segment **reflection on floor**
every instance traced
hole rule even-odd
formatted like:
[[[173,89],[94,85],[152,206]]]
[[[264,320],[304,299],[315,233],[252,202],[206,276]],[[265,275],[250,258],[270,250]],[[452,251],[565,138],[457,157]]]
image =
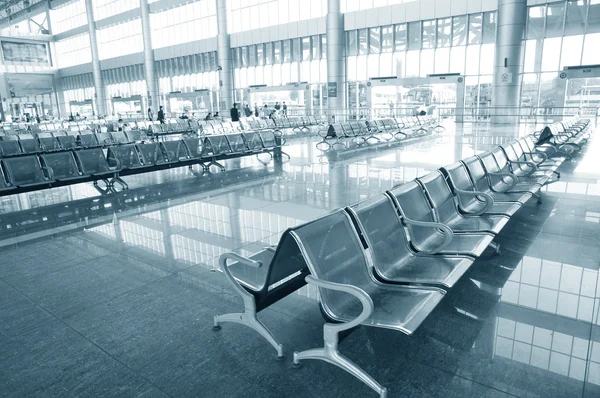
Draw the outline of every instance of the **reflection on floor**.
[[[0,198],[0,391],[10,396],[93,396],[330,397],[372,396],[371,391],[349,375],[325,363],[308,361],[300,371],[290,369],[291,351],[320,346],[322,321],[314,290],[306,288],[263,311],[260,317],[285,346],[287,361],[275,363],[272,349],[255,331],[227,323],[219,334],[211,330],[213,315],[235,311],[242,303],[215,269],[219,255],[230,250],[247,255],[276,242],[285,229],[373,195],[459,159],[487,149],[533,129],[532,125],[514,129],[477,125],[449,126],[446,132],[427,142],[362,153],[339,162],[325,163],[315,140],[306,138],[289,141],[290,162],[266,168],[251,158],[228,163],[228,172],[200,178],[184,168],[128,178],[130,192],[102,196],[87,184]],[[543,205],[528,203],[513,217],[498,239],[504,249],[502,256],[478,261],[411,338],[392,331],[359,328],[341,343],[341,350],[389,389],[391,397],[480,397],[513,396],[536,397],[600,397],[600,168],[600,140],[594,140],[581,160],[564,165],[561,181],[548,187]]]

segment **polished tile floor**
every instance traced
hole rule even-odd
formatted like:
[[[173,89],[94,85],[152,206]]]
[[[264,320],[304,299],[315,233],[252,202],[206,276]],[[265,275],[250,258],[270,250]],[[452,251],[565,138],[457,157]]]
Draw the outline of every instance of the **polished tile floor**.
[[[292,352],[322,345],[322,320],[314,290],[305,288],[261,312],[259,316],[284,345],[287,361],[276,363],[274,350],[255,332],[238,325],[225,324],[220,332],[211,331],[213,315],[241,310],[241,301],[216,269],[218,256],[229,250],[248,255],[268,244],[276,244],[281,233],[287,228],[352,203],[533,130],[535,126],[491,127],[486,124],[448,125],[446,132],[413,144],[325,156],[316,148],[316,139],[292,138],[285,149],[292,159],[287,163],[264,167],[254,159],[231,161],[225,173],[199,177],[185,168],[128,178],[130,191],[113,195],[101,195],[88,184],[0,198],[0,396],[21,397],[111,396],[134,397],[370,397],[374,393],[342,370],[321,362],[307,361],[299,371],[290,368]],[[600,397],[600,140],[594,140],[578,160],[563,165],[561,181],[546,188],[543,204],[529,203],[515,215],[497,239],[504,249],[502,255],[478,260],[413,336],[363,326],[342,341],[339,349],[389,389],[390,397]]]

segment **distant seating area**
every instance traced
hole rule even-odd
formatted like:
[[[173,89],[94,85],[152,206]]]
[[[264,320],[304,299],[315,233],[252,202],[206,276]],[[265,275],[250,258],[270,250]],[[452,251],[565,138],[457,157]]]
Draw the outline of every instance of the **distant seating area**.
[[[558,168],[586,144],[590,120],[574,118],[549,126],[550,138],[540,133],[521,138],[475,156],[467,158],[369,199],[284,231],[277,247],[269,247],[247,258],[229,252],[220,257],[220,269],[244,302],[244,312],[215,316],[213,330],[220,330],[222,322],[240,323],[256,330],[276,349],[278,359],[283,359],[283,347],[257,316],[259,312],[308,283],[319,288],[321,310],[328,322],[324,327],[324,347],[293,353],[293,366],[298,368],[305,359],[320,359],[344,369],[374,390],[381,397],[387,397],[387,389],[338,351],[339,335],[360,325],[394,330],[409,335],[413,334],[475,261],[491,248],[498,256],[501,250],[493,241],[514,214],[534,196],[541,202],[540,189],[560,178]],[[358,123],[358,131],[364,130],[365,141],[377,131],[384,131],[396,139],[398,123],[392,128],[386,129],[387,121],[375,121],[376,131],[369,129],[372,123]],[[343,124],[334,124],[327,131],[327,136],[355,138]]]

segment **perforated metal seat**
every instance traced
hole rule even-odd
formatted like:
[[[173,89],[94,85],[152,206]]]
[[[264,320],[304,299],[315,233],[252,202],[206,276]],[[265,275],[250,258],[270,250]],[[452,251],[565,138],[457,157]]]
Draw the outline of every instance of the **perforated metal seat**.
[[[259,133],[263,144],[264,149],[272,149],[276,148],[280,146],[277,142],[276,135],[272,132],[264,131]]]
[[[8,141],[4,140],[0,142],[0,156],[9,156],[18,154],[22,153],[22,151],[18,140],[12,140]]]
[[[415,182],[410,182],[388,192],[398,209],[410,233],[409,237],[411,244],[417,251],[431,254],[454,255],[466,255],[478,258],[492,242],[494,235],[487,233],[474,233],[454,234],[450,228],[443,224],[436,222],[434,213],[422,188]]]
[[[247,149],[246,143],[242,135],[243,134],[229,134],[225,136],[229,143],[229,145],[233,153],[239,154],[243,153],[248,152],[248,147]]]
[[[361,324],[367,326],[392,329],[409,335],[413,333],[443,298],[443,290],[431,288],[404,286],[384,284],[375,280],[368,267],[368,263],[359,238],[348,215],[343,212],[338,211],[294,229],[291,233],[298,243],[312,274],[306,281],[319,287],[321,305],[327,317],[338,322],[348,322],[343,324],[326,324],[324,330],[324,347],[294,354],[294,363],[298,364],[301,360],[310,359],[324,360],[347,371],[376,391],[382,396],[386,396],[386,390],[363,370],[340,354],[337,348],[338,338],[337,333]]]
[[[453,232],[457,233],[468,232],[489,232],[497,235],[507,223],[509,218],[502,215],[488,215],[470,216],[461,214],[458,209],[451,190],[442,174],[438,171],[434,171],[428,175],[417,179],[417,180],[425,190],[431,202],[436,222],[444,224],[451,228]]]
[[[184,138],[182,141],[182,145],[186,146],[187,152],[192,159],[200,159],[204,156],[203,154],[203,150],[202,139],[195,137],[191,138]]]
[[[115,142],[112,137],[112,134],[108,132],[102,132],[98,133],[95,133],[96,138],[99,144],[104,146],[108,145],[112,145],[116,143]]]
[[[72,152],[70,151],[64,151],[62,152],[46,153],[41,155],[41,158],[43,165],[52,170],[54,180],[59,181],[69,181],[81,178],[79,171]]]
[[[451,288],[469,268],[473,262],[472,257],[450,256],[417,256],[409,245],[406,233],[391,199],[386,195],[380,195],[352,206],[346,209],[356,221],[361,235],[367,243],[367,252],[375,275],[385,282],[400,283],[435,284]]]
[[[490,187],[494,192],[525,192],[536,193],[548,179],[546,176],[538,178],[519,177],[513,173],[511,168],[506,164],[504,169],[501,169],[493,154],[489,152],[484,152],[483,154],[477,155],[481,161],[487,174]],[[497,149],[501,151],[498,147]]]
[[[461,212],[474,215],[489,214],[498,214],[510,216],[514,215],[523,205],[519,202],[496,202],[488,195],[481,192],[477,192],[470,178],[467,170],[464,164],[459,161],[449,166],[445,166],[442,170],[446,175],[451,187],[457,198],[459,208]]]
[[[36,153],[40,151],[39,142],[30,135],[26,136],[31,138],[20,138],[19,140],[19,144],[21,147],[22,153],[29,153],[31,154]]]
[[[478,157],[472,156],[461,161],[466,167],[473,183],[475,190],[481,192],[488,194],[492,198],[494,202],[519,202],[522,204],[526,203],[533,195],[529,192],[525,193],[500,193],[492,191],[483,165]]]
[[[0,192],[7,192],[14,189],[15,187],[10,185],[6,180],[2,166],[1,161],[0,162]]]
[[[504,147],[496,147],[491,152],[500,170],[504,173],[508,173],[517,176],[519,181],[523,182],[536,183],[542,185],[546,183],[553,173],[552,171],[544,171],[536,172],[536,166],[532,163],[527,161],[523,169],[519,164],[520,162],[514,160],[516,156],[512,150],[513,156],[508,156]]]
[[[166,162],[165,156],[161,149],[159,142],[150,142],[152,143],[136,144],[137,149],[140,156],[144,165],[154,165],[165,164]]]
[[[74,151],[75,158],[83,175],[98,177],[103,177],[113,175],[115,171],[109,165],[102,149],[98,148],[93,148],[89,149]]]
[[[77,135],[77,139],[79,146],[86,148],[90,148],[100,146],[100,145],[97,138],[95,134],[79,134],[81,135]]]
[[[160,142],[161,149],[165,155],[168,162],[171,163],[176,163],[182,160],[191,158],[185,145],[179,140],[173,140],[171,141],[164,141]]]
[[[232,151],[228,141],[225,135],[215,135],[211,136],[205,137],[203,145],[203,154],[206,156],[218,156],[232,153]]]
[[[52,173],[40,164],[39,160],[37,155],[27,155],[29,156],[24,156],[5,158],[2,160],[4,167],[9,179],[14,186],[21,187],[25,187],[49,184],[52,180]],[[45,170],[49,175],[45,175]]]
[[[107,159],[110,166],[124,170],[139,168],[145,166],[142,162],[134,144],[124,144],[126,145],[113,146],[109,147],[107,153]]]
[[[261,138],[259,133],[255,132],[246,132],[241,134],[244,138],[246,142],[247,147],[250,151],[257,152],[262,152],[263,148],[263,146]]]
[[[127,135],[124,131],[116,131],[111,133],[112,142],[116,144],[126,144],[131,143]]]
[[[51,133],[39,133],[37,137],[40,145],[40,148],[44,151],[54,151],[62,149],[60,143]]]

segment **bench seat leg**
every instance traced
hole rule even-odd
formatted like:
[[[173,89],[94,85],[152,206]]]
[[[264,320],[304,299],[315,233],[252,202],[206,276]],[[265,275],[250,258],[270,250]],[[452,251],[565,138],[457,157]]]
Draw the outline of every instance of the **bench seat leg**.
[[[220,323],[225,322],[229,322],[241,324],[251,328],[258,332],[262,336],[277,350],[277,360],[280,361],[284,359],[283,350],[283,345],[277,342],[273,335],[271,333],[257,317],[255,311],[247,307],[245,313],[232,313],[215,316],[213,330],[217,331],[221,329]]]
[[[300,361],[306,359],[322,360],[339,367],[352,375],[364,383],[379,394],[380,398],[387,398],[387,389],[382,386],[360,367],[340,353],[338,349],[336,341],[326,341],[323,348],[312,349],[300,352],[294,352],[293,357],[293,367],[296,368],[302,367]]]

